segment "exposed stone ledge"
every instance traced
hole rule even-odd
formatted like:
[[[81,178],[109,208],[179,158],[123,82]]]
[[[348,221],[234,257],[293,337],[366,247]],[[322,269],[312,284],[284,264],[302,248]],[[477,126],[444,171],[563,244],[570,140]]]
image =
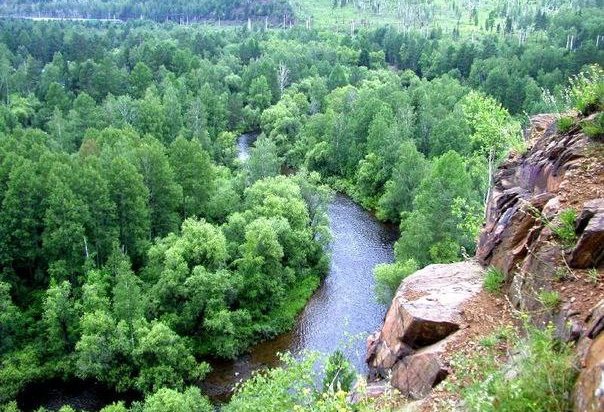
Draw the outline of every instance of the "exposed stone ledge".
[[[402,282],[386,315],[382,329],[369,337],[367,343],[367,362],[370,367],[370,381],[389,378],[392,386],[400,391],[403,395],[416,399],[423,397],[447,375],[441,357],[447,339],[464,326],[463,319],[464,303],[476,296],[482,289],[483,268],[473,260],[459,263],[431,265],[414,273]]]

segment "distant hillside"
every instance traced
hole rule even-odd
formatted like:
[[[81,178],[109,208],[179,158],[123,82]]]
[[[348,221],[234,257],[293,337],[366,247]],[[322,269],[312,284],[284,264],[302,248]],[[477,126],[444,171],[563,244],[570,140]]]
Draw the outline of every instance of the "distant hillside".
[[[327,0],[290,0],[298,21],[310,19],[313,25],[317,27],[345,30],[355,29],[364,26],[376,27],[381,25],[390,24],[402,30],[415,29],[431,30],[437,27],[449,32],[468,33],[479,31],[514,31],[527,30],[546,23],[546,19],[561,10],[578,10],[585,7],[601,7],[604,0],[578,0],[571,3],[566,0],[521,0],[515,1],[495,0]]]
[[[168,20],[179,21],[193,21],[210,19],[215,20],[242,20],[262,18],[268,17],[272,21],[281,21],[284,16],[292,16],[292,9],[287,0],[173,0],[169,1],[159,0],[117,0],[113,1],[97,0],[50,0],[41,2],[36,0],[8,0],[0,3],[0,15],[13,16],[71,18],[112,18],[126,20],[140,18],[162,21]]]

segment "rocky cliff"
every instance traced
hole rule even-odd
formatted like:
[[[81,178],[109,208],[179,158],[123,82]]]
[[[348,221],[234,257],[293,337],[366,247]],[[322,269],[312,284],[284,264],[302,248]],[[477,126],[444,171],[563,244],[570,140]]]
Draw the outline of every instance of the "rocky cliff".
[[[478,241],[475,261],[444,265],[432,265],[417,272],[403,281],[386,316],[383,328],[368,338],[367,359],[370,369],[370,380],[378,382],[388,381],[404,395],[416,399],[423,397],[449,373],[447,362],[451,353],[471,335],[488,329],[509,316],[509,310],[519,310],[529,314],[536,325],[554,322],[560,340],[575,341],[581,370],[577,383],[574,400],[576,411],[604,410],[604,288],[602,277],[604,266],[604,145],[591,140],[576,126],[564,134],[557,133],[555,116],[541,115],[532,118],[532,125],[526,134],[529,147],[526,153],[512,156],[498,169],[488,204],[486,221]],[[488,265],[497,268],[505,275],[505,298],[496,298],[481,291],[483,271]],[[544,304],[543,297],[546,292],[558,299],[553,306]]]

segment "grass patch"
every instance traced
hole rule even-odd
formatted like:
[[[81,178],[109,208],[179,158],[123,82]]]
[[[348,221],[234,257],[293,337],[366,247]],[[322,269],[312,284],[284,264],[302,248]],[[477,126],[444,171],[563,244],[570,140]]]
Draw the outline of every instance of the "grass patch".
[[[486,412],[517,412],[529,410],[535,412],[559,412],[571,410],[571,394],[576,377],[572,348],[555,340],[553,336],[554,327],[550,325],[544,330],[538,330],[532,326],[528,328],[526,337],[521,339],[516,336],[505,339],[490,336],[490,341],[499,343],[484,347],[469,357],[460,356],[452,361],[457,383],[447,383],[448,390],[461,394],[469,411]],[[517,354],[505,362],[510,347],[514,347],[511,353]]]
[[[597,284],[599,281],[600,276],[596,268],[592,268],[587,271],[587,277],[590,283]]]
[[[556,308],[560,303],[560,294],[556,291],[543,290],[538,293],[537,298],[546,308],[552,310]]]
[[[293,325],[297,315],[300,313],[314,292],[320,286],[320,277],[316,275],[309,275],[294,286],[287,294],[282,305],[268,313],[268,317],[273,330],[280,332],[290,329]]]
[[[502,287],[505,280],[505,276],[503,272],[499,269],[491,265],[486,271],[485,276],[483,282],[483,286],[486,291],[490,293],[499,293]]]
[[[582,122],[581,127],[583,132],[589,137],[595,140],[600,141],[604,141],[604,113],[599,113],[601,114],[596,115],[594,119],[590,121],[586,121]]]
[[[559,218],[560,222],[558,225],[551,227],[555,235],[560,241],[564,247],[570,248],[574,245],[577,239],[575,232],[575,224],[577,217],[577,212],[573,209],[565,209],[560,213]]]
[[[559,132],[564,133],[568,132],[573,126],[574,126],[575,122],[573,118],[568,116],[564,116],[566,117],[561,117],[557,122],[557,128]]]
[[[558,281],[562,281],[567,279],[569,277],[569,273],[567,269],[563,267],[557,267],[554,271],[553,276],[554,280]]]

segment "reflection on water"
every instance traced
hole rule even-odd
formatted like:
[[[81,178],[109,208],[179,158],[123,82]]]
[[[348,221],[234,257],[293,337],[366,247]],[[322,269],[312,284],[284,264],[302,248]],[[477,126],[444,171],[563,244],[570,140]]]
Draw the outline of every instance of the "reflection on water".
[[[249,133],[243,134],[238,138],[237,142],[237,146],[238,158],[241,162],[245,162],[249,157],[250,153],[250,148],[257,138],[259,134],[255,132],[251,132]]]
[[[213,399],[222,400],[227,398],[234,384],[249,377],[254,370],[277,365],[276,353],[289,350],[296,354],[308,349],[328,353],[341,348],[360,373],[364,372],[366,367],[364,363],[365,337],[380,326],[386,309],[384,305],[378,304],[374,299],[372,269],[378,263],[393,262],[393,244],[397,237],[397,232],[393,227],[382,224],[346,196],[337,194],[328,207],[332,240],[330,244],[331,262],[328,275],[298,318],[293,331],[255,346],[250,353],[234,361],[221,361],[213,363],[214,370],[204,383],[204,389]]]

